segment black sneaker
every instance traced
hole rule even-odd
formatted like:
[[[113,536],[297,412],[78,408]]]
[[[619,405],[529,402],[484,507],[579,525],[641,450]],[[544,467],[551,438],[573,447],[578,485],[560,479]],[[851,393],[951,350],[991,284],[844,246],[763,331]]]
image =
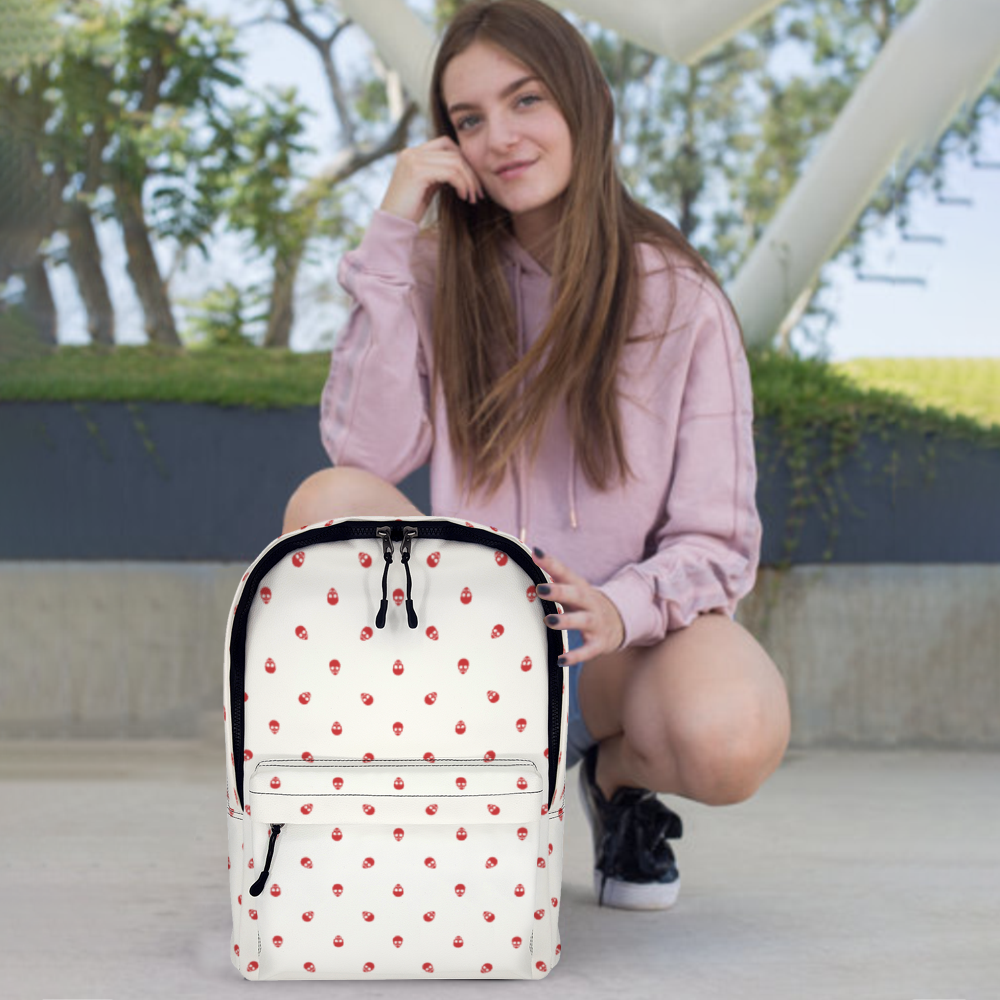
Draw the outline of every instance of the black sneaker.
[[[680,878],[674,855],[667,838],[681,838],[683,833],[682,819],[657,798],[657,794],[651,790],[624,786],[616,789],[609,803],[595,781],[599,742],[588,749],[580,762],[580,785],[585,814],[591,827],[595,857],[594,886],[599,904],[628,909],[665,909],[674,905],[679,895]]]

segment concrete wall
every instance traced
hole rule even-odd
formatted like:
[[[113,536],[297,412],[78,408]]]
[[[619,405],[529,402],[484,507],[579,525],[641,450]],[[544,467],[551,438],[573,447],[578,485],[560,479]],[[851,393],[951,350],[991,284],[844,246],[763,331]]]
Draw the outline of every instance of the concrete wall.
[[[0,533],[0,561],[250,562],[279,531],[288,499],[303,480],[331,463],[320,443],[317,406],[272,410],[176,403],[25,403],[0,403],[0,463],[7,489],[0,489],[0,523],[18,528]],[[815,481],[820,502],[793,507],[793,479],[772,418],[761,418],[754,425],[758,477],[756,500],[763,524],[761,565],[826,563],[1000,563],[1000,535],[991,498],[1000,497],[1000,449],[953,438],[933,440],[917,430],[899,430],[885,437],[869,431],[843,464],[828,493]],[[431,514],[429,465],[425,464],[396,484],[420,510]],[[810,465],[813,476],[829,459],[830,441],[820,438]],[[803,518],[790,552],[784,550],[791,516]]]
[[[792,745],[921,746],[1000,748],[1000,564],[806,564],[781,572],[762,568],[755,591],[742,601],[736,617],[769,652],[786,678],[792,705]],[[246,563],[54,562],[0,562],[0,738],[220,738],[223,730],[222,673],[227,616]]]

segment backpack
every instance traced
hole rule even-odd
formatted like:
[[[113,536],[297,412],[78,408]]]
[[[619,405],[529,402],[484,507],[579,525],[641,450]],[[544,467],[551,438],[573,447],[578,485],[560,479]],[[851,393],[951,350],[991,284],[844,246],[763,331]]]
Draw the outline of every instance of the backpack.
[[[276,538],[253,562],[238,586],[227,626],[224,681],[230,898],[232,910],[231,960],[246,980],[313,979],[545,978],[558,961],[568,699],[559,655],[566,650],[566,632],[549,628],[543,618],[563,607],[537,596],[535,586],[552,580],[517,537],[478,523],[447,517],[349,516],[307,526]]]

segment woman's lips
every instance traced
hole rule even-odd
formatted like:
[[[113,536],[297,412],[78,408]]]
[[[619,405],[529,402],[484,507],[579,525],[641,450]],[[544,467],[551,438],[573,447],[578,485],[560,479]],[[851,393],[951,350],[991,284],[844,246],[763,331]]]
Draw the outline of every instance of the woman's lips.
[[[534,164],[535,160],[523,165],[505,170],[499,173],[498,176],[503,179],[514,178],[521,175]]]

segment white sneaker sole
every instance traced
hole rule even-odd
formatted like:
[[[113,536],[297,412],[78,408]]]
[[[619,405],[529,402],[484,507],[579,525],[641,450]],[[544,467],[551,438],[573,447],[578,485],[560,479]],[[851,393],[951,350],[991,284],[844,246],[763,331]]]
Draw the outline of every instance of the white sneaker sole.
[[[604,886],[603,905],[634,910],[657,910],[670,908],[677,902],[680,886],[680,877],[675,881],[668,883],[634,883],[608,879]],[[599,870],[594,869],[594,889],[596,898],[600,901],[603,875]]]
[[[643,910],[654,910],[667,909],[675,905],[679,896],[680,875],[676,880],[670,883],[633,883],[610,879],[604,885],[603,905],[626,909]],[[579,778],[581,786],[579,795],[585,816],[592,831],[596,820],[592,813],[589,800],[582,786],[585,780],[582,760]],[[601,903],[601,885],[604,875],[596,867],[592,875],[596,899]]]

